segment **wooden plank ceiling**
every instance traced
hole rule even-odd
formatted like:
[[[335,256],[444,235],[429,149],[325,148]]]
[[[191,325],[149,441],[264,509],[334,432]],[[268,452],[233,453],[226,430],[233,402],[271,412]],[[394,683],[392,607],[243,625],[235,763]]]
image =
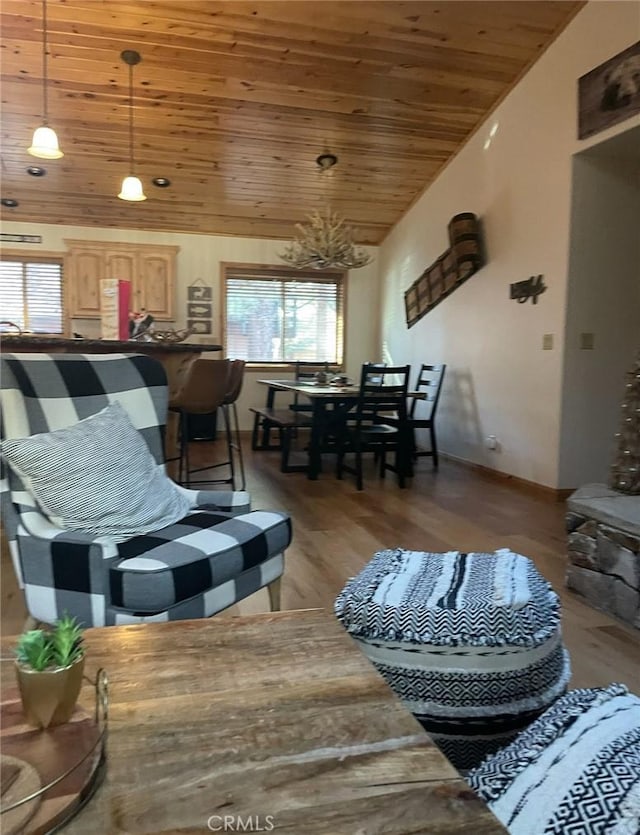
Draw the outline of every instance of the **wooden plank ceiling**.
[[[18,208],[2,209],[3,220],[280,238],[291,237],[295,223],[327,202],[357,228],[358,242],[377,244],[495,106],[578,11],[583,2],[391,2],[301,0],[244,2],[204,0],[49,0],[47,7],[49,51],[48,72],[49,124],[56,129],[65,158],[55,161],[37,160],[26,153],[33,129],[41,123],[43,110],[42,57],[43,33],[41,0],[2,0],[2,197],[19,200]],[[116,198],[123,176],[128,174],[129,69],[119,58],[125,48],[139,51],[143,59],[133,72],[136,171],[149,198],[143,203],[127,203]],[[314,159],[326,150],[340,158],[331,177],[319,176]],[[161,190],[151,183],[153,177],[169,177],[172,186]],[[33,164],[46,168],[46,176],[35,178],[26,172]]]

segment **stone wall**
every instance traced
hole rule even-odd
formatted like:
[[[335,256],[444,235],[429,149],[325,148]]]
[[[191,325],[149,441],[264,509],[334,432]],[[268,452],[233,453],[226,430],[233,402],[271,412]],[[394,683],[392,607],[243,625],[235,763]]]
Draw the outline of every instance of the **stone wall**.
[[[640,629],[640,498],[617,493],[602,485],[586,485],[575,492],[569,499],[566,519],[568,536],[568,565],[566,578],[567,586],[584,596],[595,607],[605,611]]]

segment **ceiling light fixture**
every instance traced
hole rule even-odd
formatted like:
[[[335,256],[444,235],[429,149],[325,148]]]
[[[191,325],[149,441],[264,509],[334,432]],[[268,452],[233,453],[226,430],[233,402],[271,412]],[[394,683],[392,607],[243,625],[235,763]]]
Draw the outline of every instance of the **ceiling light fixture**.
[[[152,184],[160,188],[166,188],[170,186],[172,182],[168,178],[162,177],[156,177],[152,179]]]
[[[2,205],[7,208],[16,208],[19,204],[17,200],[12,198],[2,198],[0,201]]]
[[[121,58],[129,67],[129,167],[130,175],[124,178],[118,198],[132,202],[139,202],[147,199],[144,193],[141,181],[134,173],[133,108],[133,66],[137,65],[141,60],[141,56],[137,51],[131,50],[126,50],[121,53]]]
[[[41,177],[47,174],[46,169],[40,166],[29,166],[26,170],[29,175],[36,177]]]
[[[43,35],[43,125],[34,131],[31,145],[28,149],[28,153],[36,157],[46,159],[58,159],[64,156],[63,152],[60,150],[57,136],[54,130],[48,126],[48,105],[47,88],[48,84],[47,65],[48,48],[47,43],[47,23],[46,0],[42,1]]]
[[[317,211],[308,217],[308,224],[295,224],[299,233],[279,256],[283,261],[297,269],[309,268],[316,269],[326,269],[331,268],[354,269],[365,266],[371,262],[372,258],[363,248],[356,246],[353,242],[353,231],[338,214],[333,212],[328,205],[322,213]],[[332,169],[339,162],[336,155],[326,152],[317,157],[316,162],[320,174],[326,177],[333,173]]]

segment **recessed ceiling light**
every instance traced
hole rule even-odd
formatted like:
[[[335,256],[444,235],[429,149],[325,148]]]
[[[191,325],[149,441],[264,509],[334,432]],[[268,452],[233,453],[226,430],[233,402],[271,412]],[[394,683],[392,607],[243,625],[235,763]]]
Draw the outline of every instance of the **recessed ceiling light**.
[[[0,201],[3,206],[9,208],[16,208],[19,204],[17,200],[12,198],[2,198]]]
[[[45,168],[38,166],[29,166],[26,170],[29,175],[36,177],[42,177],[47,173]]]
[[[168,178],[162,177],[157,177],[152,179],[152,183],[156,186],[162,188],[166,188],[170,186],[172,182]]]

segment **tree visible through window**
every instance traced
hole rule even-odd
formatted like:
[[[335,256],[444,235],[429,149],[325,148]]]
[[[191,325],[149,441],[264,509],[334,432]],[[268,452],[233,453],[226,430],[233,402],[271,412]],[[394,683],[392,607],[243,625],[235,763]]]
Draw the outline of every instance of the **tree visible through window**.
[[[13,322],[24,331],[36,333],[63,333],[62,276],[62,263],[16,258],[0,259],[0,320]]]
[[[322,362],[326,361],[341,365],[343,358],[344,282],[343,273],[307,273],[279,268],[261,269],[226,267],[224,274],[225,312],[225,346],[227,355],[258,363],[292,363],[296,361]]]

